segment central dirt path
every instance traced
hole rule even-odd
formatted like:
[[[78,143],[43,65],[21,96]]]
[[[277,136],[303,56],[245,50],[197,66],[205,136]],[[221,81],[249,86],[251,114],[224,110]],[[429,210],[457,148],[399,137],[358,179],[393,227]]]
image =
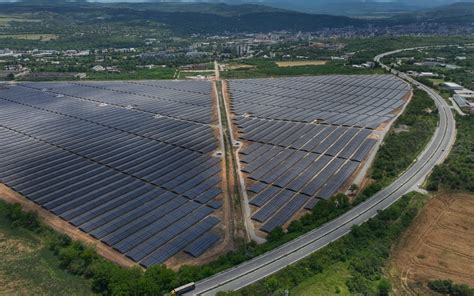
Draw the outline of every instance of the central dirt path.
[[[238,153],[241,147],[237,141],[235,141],[232,127],[230,111],[228,105],[227,86],[220,78],[219,64],[215,61],[215,82],[220,120],[220,127],[222,134],[225,149],[224,154],[226,158],[226,167],[228,178],[228,183],[229,189],[228,193],[231,197],[228,204],[233,208],[234,216],[233,214],[234,223],[238,222],[238,217],[242,217],[242,222],[247,240],[252,240],[258,243],[263,243],[265,240],[257,235],[251,218],[251,210],[249,206],[245,185],[244,178],[241,173]],[[238,228],[233,230],[237,232]],[[234,212],[237,210],[241,213]]]

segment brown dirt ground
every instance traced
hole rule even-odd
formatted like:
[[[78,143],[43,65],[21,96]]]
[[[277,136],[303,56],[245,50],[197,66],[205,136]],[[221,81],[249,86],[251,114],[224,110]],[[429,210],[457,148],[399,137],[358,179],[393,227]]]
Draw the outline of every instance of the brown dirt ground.
[[[289,61],[277,62],[275,63],[279,66],[277,67],[288,67],[307,66],[314,66],[323,65],[327,64],[327,61],[319,60],[309,60],[307,61]]]
[[[137,266],[137,264],[128,258],[101,242],[78,229],[62,219],[39,206],[3,184],[0,184],[0,198],[9,203],[16,203],[21,204],[24,210],[29,211],[36,211],[43,222],[58,232],[64,233],[71,237],[72,239],[81,241],[88,245],[94,246],[98,254],[124,267],[130,267]]]
[[[456,283],[463,283],[474,287],[474,195],[464,194],[441,194],[432,198],[403,236],[395,248],[393,254],[390,273],[394,287],[399,295],[427,295],[431,293],[426,287],[427,281],[438,279],[449,279]]]
[[[242,64],[226,64],[228,65],[223,65],[225,66],[225,70],[230,70],[247,69],[252,69],[256,67],[252,65]]]

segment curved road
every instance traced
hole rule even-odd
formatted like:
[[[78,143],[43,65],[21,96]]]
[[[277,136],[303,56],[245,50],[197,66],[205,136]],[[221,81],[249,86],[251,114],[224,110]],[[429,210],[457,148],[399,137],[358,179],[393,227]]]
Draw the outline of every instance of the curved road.
[[[306,257],[330,243],[350,232],[352,226],[361,224],[373,217],[381,210],[385,209],[423,182],[432,169],[446,158],[455,138],[455,122],[451,110],[445,101],[433,90],[421,84],[402,73],[391,71],[429,93],[438,107],[440,119],[439,124],[432,139],[415,163],[408,169],[393,183],[370,198],[339,217],[308,233],[275,249],[232,268],[205,279],[196,283],[195,290],[184,295],[214,295],[220,291],[231,291],[240,289],[272,274]],[[383,57],[400,51],[395,51],[378,55],[374,60],[378,62]],[[381,66],[388,69],[385,65]]]

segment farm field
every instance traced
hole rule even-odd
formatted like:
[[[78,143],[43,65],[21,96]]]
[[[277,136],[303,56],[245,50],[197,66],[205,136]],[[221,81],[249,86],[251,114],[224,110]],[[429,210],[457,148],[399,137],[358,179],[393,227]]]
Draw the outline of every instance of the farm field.
[[[319,60],[308,60],[304,61],[282,61],[276,62],[277,66],[280,67],[289,67],[308,66],[314,66],[323,65],[327,64],[327,61]]]
[[[410,95],[410,86],[393,76],[330,76],[276,79],[230,80],[229,85],[233,119],[239,133],[240,140],[244,141],[241,151],[242,172],[245,176],[253,214],[252,218],[262,231],[268,233],[279,226],[285,226],[301,209],[312,210],[320,200],[327,200],[338,192],[349,187],[352,178],[362,165],[384,134],[376,130],[384,124],[393,120]]]
[[[472,253],[474,243],[474,196],[470,194],[440,194],[431,199],[416,219],[395,249],[390,273],[395,286],[401,293],[408,292],[418,294],[430,294],[426,287],[427,282],[431,280],[442,280],[449,279],[456,283],[474,286],[474,260]]]
[[[9,23],[14,22],[40,22],[41,20],[32,18],[32,15],[28,14],[20,14],[16,15],[12,14],[0,14],[0,27],[6,27],[12,25]]]
[[[29,40],[31,40],[50,41],[59,38],[59,36],[55,34],[3,34],[5,35],[0,35],[0,39],[10,38],[14,39]]]

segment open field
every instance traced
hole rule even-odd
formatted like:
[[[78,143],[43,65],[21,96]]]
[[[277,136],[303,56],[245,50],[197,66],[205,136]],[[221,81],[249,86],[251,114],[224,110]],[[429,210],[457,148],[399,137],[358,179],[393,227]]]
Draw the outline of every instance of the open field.
[[[308,60],[306,61],[285,61],[277,62],[275,63],[279,66],[277,67],[289,67],[308,66],[316,66],[323,65],[327,64],[327,61],[319,60]]]
[[[0,35],[0,39],[4,39],[8,38],[25,40],[48,41],[55,40],[59,38],[59,36],[55,34],[6,34],[4,35]]]
[[[40,235],[22,228],[13,228],[6,220],[3,214],[2,203],[0,205],[0,295],[92,295],[89,281],[79,277],[70,274],[59,267],[60,262],[48,248],[45,235]]]
[[[468,194],[440,194],[431,199],[416,219],[395,249],[392,261],[391,275],[395,286],[401,293],[429,294],[426,285],[429,280],[443,279],[450,279],[456,283],[463,283],[474,287],[474,195]]]
[[[256,67],[254,65],[244,64],[227,64],[223,67],[227,70],[232,70],[247,69],[251,69]]]
[[[443,79],[435,78],[431,78],[428,80],[432,81],[432,83],[436,86],[440,86],[443,82],[444,84],[444,80]]]
[[[11,14],[0,14],[0,27],[8,26],[12,25],[9,23],[14,22],[40,22],[41,20],[29,18],[32,16],[28,15],[17,14],[19,15]]]

